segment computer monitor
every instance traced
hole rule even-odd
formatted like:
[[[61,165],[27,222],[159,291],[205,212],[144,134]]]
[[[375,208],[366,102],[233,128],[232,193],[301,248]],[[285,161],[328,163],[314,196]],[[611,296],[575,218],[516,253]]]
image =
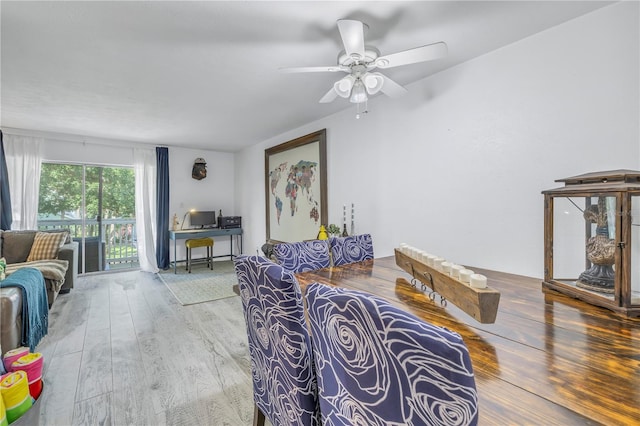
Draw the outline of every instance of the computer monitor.
[[[207,228],[216,226],[216,222],[215,211],[198,211],[190,213],[190,223],[191,227],[196,228]]]

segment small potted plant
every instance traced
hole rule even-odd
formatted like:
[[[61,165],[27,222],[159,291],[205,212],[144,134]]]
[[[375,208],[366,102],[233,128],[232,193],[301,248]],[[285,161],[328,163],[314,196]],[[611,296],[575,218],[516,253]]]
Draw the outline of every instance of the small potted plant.
[[[330,236],[337,237],[338,237],[341,235],[341,231],[339,227],[338,226],[334,224],[330,224],[327,228],[327,232],[328,232]]]

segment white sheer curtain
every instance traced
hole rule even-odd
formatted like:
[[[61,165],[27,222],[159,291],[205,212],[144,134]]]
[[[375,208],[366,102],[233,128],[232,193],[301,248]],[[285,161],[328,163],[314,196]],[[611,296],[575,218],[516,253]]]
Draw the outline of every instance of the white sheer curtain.
[[[154,149],[134,149],[135,187],[136,223],[137,233],[138,255],[141,270],[148,272],[158,272],[157,260],[155,255],[156,227],[156,157]]]
[[[3,139],[7,164],[9,184],[11,197],[13,222],[11,228],[15,230],[37,229],[37,222],[39,195],[39,188],[41,165],[41,151],[43,138],[5,134]]]

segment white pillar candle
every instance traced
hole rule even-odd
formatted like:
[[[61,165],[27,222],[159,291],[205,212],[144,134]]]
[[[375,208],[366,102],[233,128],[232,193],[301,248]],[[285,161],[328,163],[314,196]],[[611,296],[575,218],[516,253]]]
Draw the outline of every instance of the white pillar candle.
[[[442,263],[445,262],[445,259],[440,257],[438,257],[433,260],[433,266],[436,270],[441,271],[442,271]]]
[[[431,254],[427,256],[427,265],[433,267],[434,267],[434,260],[438,257],[434,255],[432,255]]]
[[[470,286],[476,288],[486,288],[487,286],[487,279],[484,275],[478,274],[472,274],[470,277]]]
[[[353,202],[351,205],[351,236],[355,235],[355,205]]]
[[[467,269],[463,269],[459,271],[460,280],[465,283],[469,283],[470,282],[470,278],[474,273],[474,271]]]
[[[407,254],[408,244],[404,243],[400,243],[399,247],[399,251],[404,254]]]
[[[460,273],[461,270],[465,269],[464,266],[460,265],[452,265],[450,274],[452,278],[459,279],[460,277],[459,273]]]
[[[343,226],[346,228],[347,219],[346,206],[347,205],[343,204]]]
[[[442,270],[445,274],[450,274],[452,263],[450,262],[444,261],[446,262],[442,262],[441,266]]]

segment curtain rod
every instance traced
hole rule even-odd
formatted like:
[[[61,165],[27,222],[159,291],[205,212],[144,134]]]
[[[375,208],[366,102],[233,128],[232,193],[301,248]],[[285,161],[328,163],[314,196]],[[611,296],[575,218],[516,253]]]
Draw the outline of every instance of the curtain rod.
[[[45,139],[63,142],[77,143],[85,145],[94,145],[111,147],[116,146],[127,148],[148,148],[163,147],[170,148],[172,147],[165,144],[154,144],[119,140],[88,137],[79,135],[65,134],[56,133],[13,128],[7,128],[3,127],[2,129],[3,133],[19,136],[39,137]]]

